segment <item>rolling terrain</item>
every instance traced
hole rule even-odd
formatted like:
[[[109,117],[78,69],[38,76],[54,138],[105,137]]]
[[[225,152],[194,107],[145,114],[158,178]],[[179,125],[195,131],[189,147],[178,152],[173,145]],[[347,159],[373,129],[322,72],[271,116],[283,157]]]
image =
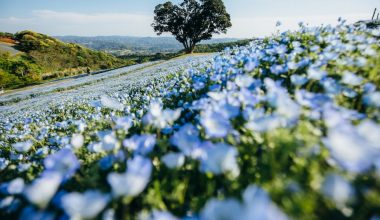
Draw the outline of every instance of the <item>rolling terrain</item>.
[[[300,24],[300,30],[281,33],[262,39],[255,39],[247,45],[225,49],[222,53],[185,56],[165,61],[150,62],[96,74],[69,78],[0,95],[0,219],[103,219],[185,219],[204,220],[217,219],[236,220],[341,219],[379,219],[380,212],[380,30],[368,28],[365,24],[348,25],[342,20],[337,26],[312,27]]]
[[[9,88],[16,88],[40,83],[45,80],[77,75],[89,71],[94,71],[102,69],[107,69],[129,65],[133,64],[134,62],[118,58],[106,53],[89,49],[77,44],[69,43],[65,43],[61,41],[43,34],[37,33],[30,31],[24,31],[14,34],[0,33],[0,48],[0,87]]]
[[[96,74],[85,75],[81,77],[70,77],[66,79],[25,88],[0,94],[0,109],[1,113],[6,115],[20,113],[27,110],[29,112],[43,109],[51,105],[56,105],[60,103],[70,102],[74,100],[90,100],[98,97],[102,94],[111,94],[119,91],[123,89],[127,90],[141,86],[157,78],[163,77],[175,71],[183,71],[193,65],[198,65],[211,59],[213,55],[196,55],[184,56],[167,61],[148,62],[143,64],[139,64],[121,68]]]

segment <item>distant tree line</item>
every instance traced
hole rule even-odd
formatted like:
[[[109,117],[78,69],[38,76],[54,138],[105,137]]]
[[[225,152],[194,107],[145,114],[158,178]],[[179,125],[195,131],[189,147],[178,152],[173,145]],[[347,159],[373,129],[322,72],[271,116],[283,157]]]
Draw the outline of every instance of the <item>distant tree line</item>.
[[[207,53],[220,52],[224,50],[224,49],[228,47],[231,48],[235,47],[244,46],[248,44],[253,40],[250,39],[243,39],[245,40],[241,40],[232,42],[221,43],[211,44],[200,44],[195,47],[194,52],[197,53]]]

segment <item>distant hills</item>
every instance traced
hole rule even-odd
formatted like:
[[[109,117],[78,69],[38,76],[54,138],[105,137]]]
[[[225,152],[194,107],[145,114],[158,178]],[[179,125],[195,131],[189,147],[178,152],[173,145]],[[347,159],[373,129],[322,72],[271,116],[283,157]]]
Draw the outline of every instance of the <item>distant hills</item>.
[[[92,50],[78,44],[70,43],[66,43],[52,37],[42,34],[29,31],[23,31],[15,34],[0,33],[0,87],[11,88],[15,88],[40,82],[47,79],[79,74],[91,70],[95,70],[113,68],[131,64],[131,62],[126,60],[120,59],[104,52]]]
[[[52,37],[42,34],[30,31],[24,31],[14,34],[0,32],[0,88],[16,88],[39,83],[45,80],[80,74],[89,71],[114,68],[154,60],[170,59],[181,54],[183,48],[181,44],[171,37],[139,37],[117,36],[84,37],[72,36],[64,36]],[[225,38],[205,41],[194,50],[199,53],[210,52],[217,52],[222,50],[226,47],[240,46],[247,44],[250,40],[241,40],[234,38]]]
[[[114,54],[118,55],[139,54],[171,53],[177,52],[183,49],[182,45],[172,37],[141,37],[119,36],[104,36],[90,37],[68,36],[56,36],[56,38],[69,43],[76,43],[88,47],[92,49],[104,51]],[[214,44],[219,43],[234,42],[240,40],[236,38],[222,38],[220,39],[215,39],[204,41],[200,44]]]

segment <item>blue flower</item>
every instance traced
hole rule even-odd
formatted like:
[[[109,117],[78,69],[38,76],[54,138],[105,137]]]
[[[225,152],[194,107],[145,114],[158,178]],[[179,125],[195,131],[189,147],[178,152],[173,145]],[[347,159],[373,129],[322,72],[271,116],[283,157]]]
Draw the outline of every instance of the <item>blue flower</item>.
[[[201,212],[201,219],[211,220],[218,219],[223,219],[232,220],[236,219],[243,220],[284,220],[289,219],[271,200],[267,193],[263,190],[257,186],[251,184],[243,193],[243,203],[240,203],[237,199],[228,198],[224,200],[218,200],[214,198],[208,200],[206,204],[203,208]]]
[[[83,135],[79,134],[74,134],[71,139],[71,142],[70,142],[72,146],[76,149],[80,148],[82,147],[84,143],[84,139]]]
[[[274,64],[276,65],[272,65],[270,68],[271,73],[277,75],[281,75],[279,74],[285,73],[289,70],[288,69],[286,65],[278,65]]]
[[[63,180],[67,180],[73,176],[77,169],[79,169],[80,165],[79,161],[73,152],[69,149],[62,149],[54,154],[50,155],[44,159],[44,161],[45,171],[50,172],[56,172],[61,174],[63,178]]]
[[[380,155],[380,142],[376,142],[378,138],[374,138],[380,130],[380,127],[370,122],[364,122],[357,127],[355,127],[347,123],[342,122],[337,124],[329,129],[327,137],[324,142],[330,151],[332,158],[334,158],[342,168],[354,173],[358,173],[367,171],[373,165],[375,161]]]
[[[305,90],[298,90],[295,95],[297,102],[303,106],[308,107],[311,109],[319,109],[323,107],[326,104],[330,102],[331,102],[331,98],[321,93],[315,93],[309,92]]]
[[[344,208],[349,201],[353,199],[354,194],[354,190],[350,183],[342,177],[338,175],[334,174],[329,174],[326,178],[323,183],[322,188],[322,193],[327,197],[334,201],[338,208]]]
[[[316,80],[320,80],[327,76],[328,75],[327,72],[314,67],[310,68],[309,68],[307,72],[308,74],[308,78],[311,79]]]
[[[144,155],[148,154],[153,150],[156,143],[156,140],[155,135],[133,135],[132,137],[123,141],[123,146],[131,150],[136,154]]]
[[[201,160],[201,170],[204,172],[210,172],[216,174],[229,173],[234,178],[240,175],[240,171],[239,167],[237,163],[237,158],[238,154],[237,150],[233,147],[223,143],[216,144],[208,144],[206,148],[206,157]]]
[[[241,219],[242,211],[242,209],[241,205],[237,200],[233,199],[220,200],[214,199],[209,199],[203,208],[201,212],[201,218],[199,219],[206,220],[216,220],[220,219],[229,220]]]
[[[244,67],[245,71],[250,72],[252,71],[259,66],[260,62],[256,59],[248,59],[245,64]]]
[[[24,193],[25,197],[32,203],[41,208],[45,208],[47,206],[51,199],[53,197],[62,181],[62,175],[58,173],[54,172],[44,172],[41,177],[40,177],[36,179],[29,185],[25,188]]]
[[[150,216],[146,216],[146,218],[142,218],[140,219],[149,220],[179,220],[179,218],[177,218],[169,212],[165,211],[161,211],[153,210],[150,214]]]
[[[101,140],[100,143],[99,143],[89,147],[96,152],[107,151],[109,151],[107,152],[117,150],[120,148],[121,144],[119,140],[117,138],[115,132],[109,131],[101,131],[103,132],[98,132],[98,136],[100,139]]]
[[[187,125],[182,126],[178,132],[177,132],[171,137],[170,142],[179,149],[183,153],[189,157],[192,153],[195,147],[199,145],[200,141],[199,136],[199,132],[194,125],[190,124],[185,124]]]
[[[275,114],[271,114],[271,115],[261,115],[254,116],[251,120],[246,123],[245,127],[250,130],[252,131],[259,132],[265,132],[276,129],[282,126],[283,124],[283,118]]]
[[[350,98],[354,98],[358,95],[357,94],[353,89],[348,88],[344,88],[342,92],[343,95]]]
[[[122,117],[118,118],[115,120],[116,128],[117,129],[122,129],[126,131],[127,131],[131,128],[133,124],[133,120],[132,118],[127,116],[128,117]]]
[[[368,93],[375,92],[376,90],[376,86],[372,83],[366,83],[362,86],[364,93]]]
[[[110,199],[110,196],[99,192],[94,190],[90,190],[83,193],[83,194],[75,192],[66,194],[67,195],[62,196],[61,200],[62,202],[62,206],[64,210],[71,218],[86,219],[95,218],[106,206]]]
[[[107,177],[108,182],[111,186],[113,194],[116,197],[125,196],[129,196],[134,197],[141,193],[145,188],[149,181],[152,170],[152,164],[150,160],[140,156],[135,156],[133,160],[128,160],[127,165],[127,171],[124,173],[110,173]]]
[[[232,129],[232,127],[229,120],[225,118],[222,114],[214,111],[208,110],[204,112],[202,112],[200,121],[202,126],[205,128],[206,134],[208,137],[213,138],[224,138]]]
[[[301,75],[293,74],[291,76],[291,81],[294,85],[299,86],[301,86],[307,83],[308,81],[307,77]]]
[[[377,92],[373,92],[368,94],[364,96],[363,100],[364,104],[372,106],[379,108],[380,108],[380,92],[376,91]]]
[[[174,168],[178,168],[182,167],[185,162],[185,156],[183,154],[179,153],[167,153],[169,154],[165,154],[161,159],[164,164],[169,168],[174,169]]]
[[[103,106],[110,109],[119,111],[123,111],[124,109],[124,105],[123,105],[117,100],[109,97],[109,96],[104,95],[102,96],[100,101],[102,106]]]
[[[341,87],[342,87],[335,79],[328,77],[324,77],[320,82],[324,89],[327,94],[336,95],[340,93],[342,89]]]
[[[43,210],[36,209],[31,206],[26,206],[22,211],[19,217],[19,219],[38,220],[52,220],[57,219],[57,216],[52,212],[47,211]]]
[[[255,185],[250,185],[252,186],[247,187],[243,194],[243,199],[244,205],[241,219],[248,220],[260,220],[264,219],[271,220],[287,220],[288,218],[271,200],[267,193],[262,189]]]
[[[0,158],[0,171],[4,170],[7,166],[8,166],[9,162],[8,160],[4,158]]]
[[[29,151],[33,145],[33,142],[29,140],[30,141],[20,142],[16,143],[11,146],[18,152],[23,153]]]
[[[244,88],[248,88],[254,83],[254,79],[250,76],[246,74],[242,75],[238,75],[235,79],[235,83],[240,87]]]
[[[104,157],[99,161],[99,165],[102,170],[106,170],[110,168],[111,168],[114,162],[115,161],[114,156],[111,156],[109,155]]]
[[[143,117],[143,122],[146,124],[151,125],[157,128],[162,129],[172,124],[180,117],[181,113],[181,109],[171,110],[172,109],[167,109],[163,110],[162,108],[162,104],[158,102],[152,102],[150,105],[148,113]]]
[[[11,181],[7,184],[7,193],[12,194],[21,194],[23,192],[25,185],[24,180],[21,178],[17,178]]]
[[[355,86],[357,86],[361,84],[363,80],[363,78],[358,76],[351,72],[345,71],[343,74],[342,82],[345,84]]]

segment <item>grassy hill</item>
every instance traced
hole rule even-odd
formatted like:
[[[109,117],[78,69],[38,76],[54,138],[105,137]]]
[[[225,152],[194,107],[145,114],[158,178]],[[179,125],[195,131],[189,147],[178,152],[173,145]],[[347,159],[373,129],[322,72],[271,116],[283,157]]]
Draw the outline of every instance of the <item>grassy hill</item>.
[[[92,50],[77,44],[71,43],[65,43],[61,41],[43,34],[37,33],[30,31],[23,31],[15,34],[0,33],[0,41],[4,46],[0,47],[0,87],[9,88],[15,88],[38,83],[47,79],[79,74],[85,72],[89,69],[94,70],[114,68],[127,65],[133,62],[121,59],[106,53]],[[11,53],[8,51],[13,49],[20,53]]]

